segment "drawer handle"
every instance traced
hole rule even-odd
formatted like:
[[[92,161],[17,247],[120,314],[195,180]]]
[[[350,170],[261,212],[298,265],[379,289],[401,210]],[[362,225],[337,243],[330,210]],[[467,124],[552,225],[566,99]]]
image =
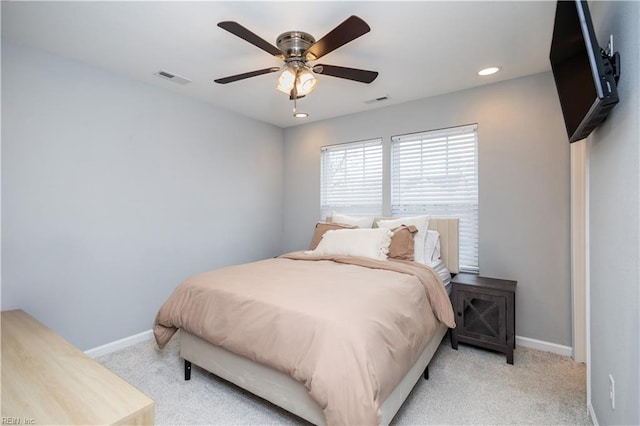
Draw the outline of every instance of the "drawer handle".
[[[463,313],[459,312],[456,314],[461,317],[463,315],[461,314]]]

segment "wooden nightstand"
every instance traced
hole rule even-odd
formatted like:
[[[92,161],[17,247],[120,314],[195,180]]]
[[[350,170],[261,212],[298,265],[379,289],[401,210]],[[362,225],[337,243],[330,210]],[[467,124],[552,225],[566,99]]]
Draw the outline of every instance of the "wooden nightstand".
[[[451,344],[453,349],[458,349],[458,342],[466,343],[505,353],[509,364],[513,364],[513,351],[515,347],[515,299],[516,281],[483,277],[473,274],[461,273],[452,278],[452,289],[451,296],[456,322],[456,328],[451,330]]]

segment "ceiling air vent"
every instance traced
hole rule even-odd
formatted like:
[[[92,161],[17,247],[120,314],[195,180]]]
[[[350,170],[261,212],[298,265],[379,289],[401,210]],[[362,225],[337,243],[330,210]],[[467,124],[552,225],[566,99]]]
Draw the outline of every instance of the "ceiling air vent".
[[[372,104],[388,100],[389,98],[388,94],[383,96],[379,97],[369,100],[363,102],[367,104]]]
[[[173,73],[168,72],[163,70],[161,70],[157,72],[156,71],[155,75],[167,80],[169,80],[175,83],[184,85],[185,84],[190,83],[192,80],[189,79],[178,75]]]

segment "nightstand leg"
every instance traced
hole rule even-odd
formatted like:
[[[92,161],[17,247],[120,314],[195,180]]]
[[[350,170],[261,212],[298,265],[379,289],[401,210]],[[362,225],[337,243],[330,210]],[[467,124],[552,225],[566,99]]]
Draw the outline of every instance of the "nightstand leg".
[[[458,340],[457,333],[452,330],[450,330],[451,344],[452,348],[456,350],[458,349]]]
[[[509,348],[506,353],[507,361],[508,364],[513,365],[514,363],[514,352],[512,348]]]

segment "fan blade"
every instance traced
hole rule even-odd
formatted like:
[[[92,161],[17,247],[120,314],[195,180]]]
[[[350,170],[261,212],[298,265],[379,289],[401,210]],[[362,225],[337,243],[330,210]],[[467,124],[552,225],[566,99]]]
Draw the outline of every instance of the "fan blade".
[[[316,60],[325,55],[340,47],[369,32],[370,28],[367,23],[357,16],[352,15],[323,37],[308,48],[305,53],[308,60]]]
[[[224,21],[217,24],[219,27],[239,37],[261,49],[274,56],[284,57],[283,53],[279,49],[246,28],[234,21]]]
[[[378,72],[352,68],[330,65],[317,65],[313,67],[313,71],[319,74],[352,80],[364,83],[371,83],[377,78]]]
[[[267,68],[263,69],[235,75],[217,79],[213,80],[217,83],[221,84],[225,84],[261,75],[278,71],[280,68],[276,67]]]

